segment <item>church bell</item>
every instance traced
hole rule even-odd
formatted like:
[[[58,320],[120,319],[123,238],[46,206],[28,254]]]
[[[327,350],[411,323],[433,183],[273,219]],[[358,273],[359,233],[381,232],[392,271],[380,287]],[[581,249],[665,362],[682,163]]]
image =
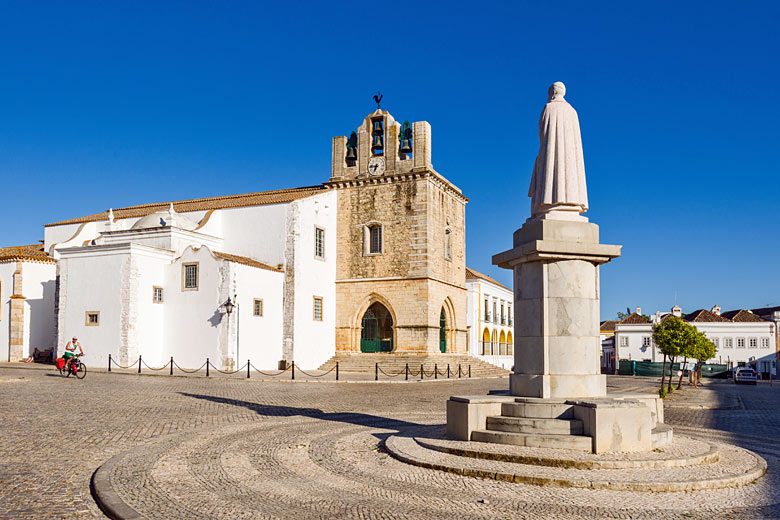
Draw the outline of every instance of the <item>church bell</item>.
[[[346,158],[348,160],[356,160],[357,158],[356,149],[352,147],[348,147],[347,149]]]
[[[377,149],[382,149],[384,148],[383,143],[383,139],[382,135],[374,135],[373,138],[372,145],[372,149],[376,150]]]
[[[383,126],[382,121],[378,120],[373,122],[373,134],[382,133],[383,131]]]
[[[412,149],[411,140],[409,139],[405,139],[401,141],[400,151],[401,153],[408,154],[412,153]]]

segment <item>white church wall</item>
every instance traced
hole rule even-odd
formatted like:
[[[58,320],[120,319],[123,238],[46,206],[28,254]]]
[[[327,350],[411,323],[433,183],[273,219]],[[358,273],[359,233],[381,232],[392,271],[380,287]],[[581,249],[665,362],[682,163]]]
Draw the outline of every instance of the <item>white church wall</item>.
[[[83,361],[89,366],[107,366],[108,354],[112,355],[115,361],[123,364],[129,361],[120,359],[119,348],[121,343],[120,324],[122,309],[121,288],[121,274],[130,257],[128,247],[89,251],[84,248],[64,252],[60,260],[60,294],[58,336],[58,356],[62,356],[66,343],[74,336],[78,337],[85,354]],[[86,313],[88,312],[99,312],[99,325],[86,325]]]
[[[4,362],[9,361],[10,320],[10,297],[13,293],[13,274],[16,268],[16,262],[8,262],[4,263],[0,263],[0,356],[0,362]]]
[[[276,369],[282,356],[282,303],[284,275],[281,273],[233,263],[232,267],[235,274],[235,299],[238,306],[234,312],[237,316],[231,316],[231,327],[235,326],[240,330],[237,346],[237,368],[243,366],[250,359],[253,366],[259,369]],[[254,316],[254,299],[262,299],[262,316]]]
[[[165,331],[166,299],[170,290],[166,283],[165,275],[166,269],[170,264],[170,258],[162,255],[148,255],[134,253],[134,262],[137,274],[137,278],[134,284],[134,289],[137,293],[135,298],[136,304],[135,309],[136,315],[131,319],[136,328],[135,335],[136,345],[138,352],[149,366],[159,367],[168,362],[170,357],[165,341]],[[153,290],[155,286],[163,288],[163,303],[154,303],[153,296]]]
[[[165,328],[164,332],[165,344],[168,348],[167,357],[173,356],[176,363],[183,368],[199,368],[208,357],[215,365],[219,364],[219,351],[221,328],[223,324],[224,311],[220,307],[227,299],[229,293],[221,291],[221,260],[215,259],[206,246],[196,250],[189,248],[178,258],[165,269],[165,287],[168,288],[165,305]],[[198,290],[184,290],[183,267],[184,263],[198,263]]]
[[[42,351],[54,347],[56,343],[56,334],[54,313],[56,277],[56,265],[31,262],[23,262],[23,294],[26,298],[24,319],[25,327],[25,339],[24,352],[25,356],[33,355],[35,347]]]
[[[466,280],[467,294],[467,323],[469,327],[469,351],[470,355],[499,367],[509,370],[514,364],[514,355],[483,354],[482,345],[484,328],[488,329],[492,338],[494,330],[499,340],[502,330],[506,336],[511,332],[514,342],[514,326],[508,326],[509,307],[505,307],[505,316],[507,320],[505,325],[491,321],[487,323],[484,319],[483,301],[486,295],[490,300],[491,307],[493,298],[504,301],[505,305],[513,303],[513,293],[507,289],[481,279],[473,279]],[[498,351],[500,346],[497,344],[493,347]],[[500,319],[500,304],[497,311]],[[512,345],[512,351],[514,351],[514,345]]]
[[[336,239],[337,193],[333,190],[321,194],[296,201],[291,204],[290,210],[296,212],[294,229],[295,235],[294,296],[295,300],[294,319],[294,361],[304,369],[316,369],[335,354],[335,287],[337,244]],[[315,257],[315,227],[325,229],[325,244],[324,259]],[[323,310],[322,321],[314,320],[314,296],[322,298]]]
[[[285,228],[286,211],[290,203],[238,208],[221,209],[222,233],[224,240],[224,251],[234,254],[248,257],[275,267],[284,263],[284,254],[286,237]]]

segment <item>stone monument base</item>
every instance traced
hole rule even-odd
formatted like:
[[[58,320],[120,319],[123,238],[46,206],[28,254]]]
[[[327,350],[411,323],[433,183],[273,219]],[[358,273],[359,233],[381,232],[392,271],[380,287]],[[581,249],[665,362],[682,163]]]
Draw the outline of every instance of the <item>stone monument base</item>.
[[[474,441],[532,447],[581,450],[595,453],[628,452],[647,452],[666,445],[672,441],[672,429],[663,424],[663,405],[660,398],[651,394],[612,394],[607,397],[564,399],[518,397],[509,395],[487,396],[452,396],[447,403],[447,435],[454,440]]]
[[[510,394],[517,396],[554,396],[559,395],[576,396],[584,398],[597,397],[604,397],[606,385],[606,376],[602,374],[580,375],[556,374],[510,374]]]

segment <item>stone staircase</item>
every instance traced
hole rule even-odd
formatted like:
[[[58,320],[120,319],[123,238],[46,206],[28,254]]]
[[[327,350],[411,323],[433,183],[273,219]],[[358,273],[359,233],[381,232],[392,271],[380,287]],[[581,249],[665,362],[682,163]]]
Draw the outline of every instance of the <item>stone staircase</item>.
[[[339,370],[343,372],[374,373],[377,362],[382,371],[388,374],[400,374],[405,372],[406,365],[408,364],[411,378],[414,373],[418,379],[421,364],[426,373],[424,379],[433,378],[434,367],[438,370],[438,378],[446,378],[447,366],[450,366],[450,378],[457,378],[459,364],[461,369],[461,377],[466,378],[469,374],[469,365],[471,369],[471,377],[492,377],[509,375],[509,371],[486,362],[466,355],[452,354],[428,354],[361,353],[357,354],[336,354],[322,365],[318,370],[329,370],[339,363]],[[380,376],[385,375],[380,372]]]
[[[573,418],[573,405],[564,402],[540,403],[518,399],[518,402],[505,403],[501,404],[501,416],[487,416],[486,429],[472,432],[473,441],[542,448],[558,448],[579,449],[589,451],[593,440],[588,436],[583,435],[583,422]]]

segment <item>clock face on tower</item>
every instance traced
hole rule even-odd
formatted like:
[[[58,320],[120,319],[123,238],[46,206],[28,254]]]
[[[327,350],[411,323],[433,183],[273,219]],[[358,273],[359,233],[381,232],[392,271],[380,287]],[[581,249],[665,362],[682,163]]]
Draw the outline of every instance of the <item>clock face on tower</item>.
[[[384,158],[380,157],[374,157],[369,160],[368,167],[369,174],[374,176],[383,174],[385,170],[385,163]]]

